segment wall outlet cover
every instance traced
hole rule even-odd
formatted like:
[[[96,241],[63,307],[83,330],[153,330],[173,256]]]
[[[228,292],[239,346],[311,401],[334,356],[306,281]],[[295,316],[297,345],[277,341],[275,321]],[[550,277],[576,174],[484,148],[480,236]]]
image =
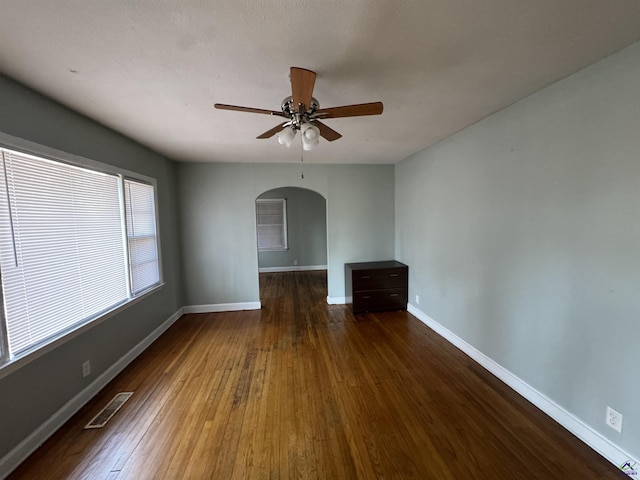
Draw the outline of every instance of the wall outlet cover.
[[[607,407],[606,414],[606,424],[615,430],[621,433],[622,425],[623,415],[610,407]]]

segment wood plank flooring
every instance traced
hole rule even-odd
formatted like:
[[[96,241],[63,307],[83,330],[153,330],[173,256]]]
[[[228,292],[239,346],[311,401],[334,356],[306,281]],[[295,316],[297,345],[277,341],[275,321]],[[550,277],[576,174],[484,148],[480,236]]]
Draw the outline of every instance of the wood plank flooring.
[[[185,315],[9,477],[15,479],[377,479],[625,479],[625,475],[405,311],[352,316],[346,307],[326,305],[326,272],[315,272],[261,274],[262,311]],[[83,426],[119,391],[136,392],[104,429],[83,431]]]

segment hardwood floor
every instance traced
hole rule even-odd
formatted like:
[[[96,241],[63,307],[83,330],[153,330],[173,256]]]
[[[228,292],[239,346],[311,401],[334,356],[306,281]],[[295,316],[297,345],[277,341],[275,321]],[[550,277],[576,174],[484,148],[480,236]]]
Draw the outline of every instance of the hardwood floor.
[[[24,479],[349,479],[613,479],[627,477],[451,345],[406,312],[391,312],[353,316],[345,307],[326,305],[326,273],[314,272],[261,274],[262,311],[185,315],[9,477],[13,480]],[[83,426],[119,391],[136,392],[103,430],[83,430]]]

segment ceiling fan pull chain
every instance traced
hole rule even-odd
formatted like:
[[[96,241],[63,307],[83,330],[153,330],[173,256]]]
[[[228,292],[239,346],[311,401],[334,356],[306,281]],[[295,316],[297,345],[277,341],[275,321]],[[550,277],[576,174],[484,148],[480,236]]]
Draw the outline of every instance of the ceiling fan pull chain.
[[[303,157],[304,149],[302,135],[301,136],[301,165],[304,161]],[[300,179],[303,180],[304,178],[304,173],[302,169],[301,172]]]

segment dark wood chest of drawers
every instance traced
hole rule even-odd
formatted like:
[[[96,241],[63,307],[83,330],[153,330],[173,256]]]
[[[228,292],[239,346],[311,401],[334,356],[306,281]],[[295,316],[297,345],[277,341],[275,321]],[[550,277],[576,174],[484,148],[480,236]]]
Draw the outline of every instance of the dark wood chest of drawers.
[[[350,305],[354,313],[385,310],[406,309],[408,298],[408,265],[395,261],[382,261],[380,262],[373,262],[351,263],[345,264],[345,291],[346,303]]]

